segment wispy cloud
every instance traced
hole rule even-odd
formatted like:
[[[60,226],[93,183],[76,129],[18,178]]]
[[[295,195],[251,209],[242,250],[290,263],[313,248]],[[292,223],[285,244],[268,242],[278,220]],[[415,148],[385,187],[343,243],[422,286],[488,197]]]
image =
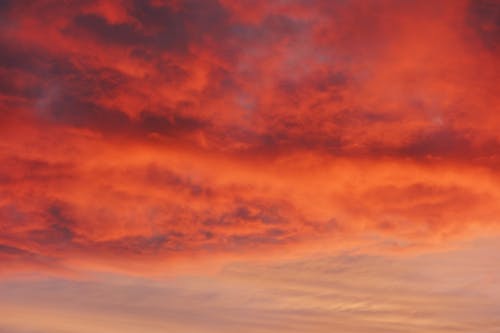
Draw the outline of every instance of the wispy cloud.
[[[499,271],[495,264],[498,259],[498,239],[488,239],[464,246],[459,250],[401,258],[378,256],[345,254],[334,257],[309,257],[305,259],[276,262],[239,262],[225,267],[220,273],[202,276],[190,276],[182,275],[165,279],[148,280],[121,276],[100,276],[90,280],[77,281],[57,279],[33,280],[29,279],[6,282],[0,287],[2,312],[10,314],[0,319],[0,327],[12,327],[11,331],[37,329],[41,332],[51,332],[59,330],[66,332],[137,332],[143,330],[159,332],[169,329],[184,332],[331,332],[332,328],[348,332],[434,332],[438,333],[478,331],[488,333],[498,332],[498,311],[500,304]]]

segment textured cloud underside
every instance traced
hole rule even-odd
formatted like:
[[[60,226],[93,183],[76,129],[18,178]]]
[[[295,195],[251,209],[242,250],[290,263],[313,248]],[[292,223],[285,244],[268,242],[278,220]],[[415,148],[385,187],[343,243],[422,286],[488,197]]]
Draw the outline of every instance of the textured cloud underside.
[[[278,255],[291,252],[354,247],[380,251],[416,251],[440,245],[453,238],[469,238],[498,232],[500,211],[499,150],[499,6],[493,1],[290,1],[89,1],[67,2],[45,1],[1,1],[0,11],[0,272],[44,267],[52,270],[75,269],[76,264],[109,265],[131,268],[144,263],[201,256]]]

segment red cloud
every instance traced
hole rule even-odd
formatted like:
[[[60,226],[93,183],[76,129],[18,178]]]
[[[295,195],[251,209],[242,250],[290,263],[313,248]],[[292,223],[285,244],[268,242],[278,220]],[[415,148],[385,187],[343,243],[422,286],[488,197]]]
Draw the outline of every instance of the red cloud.
[[[74,262],[103,263],[169,259],[199,255],[227,255],[318,246],[379,239],[377,247],[395,242],[410,247],[425,247],[455,237],[497,231],[500,208],[498,164],[500,118],[498,114],[498,46],[497,5],[487,1],[443,1],[438,4],[391,1],[368,3],[364,1],[261,2],[203,1],[129,1],[95,1],[67,4],[53,1],[3,2],[0,41],[0,133],[2,139],[0,155],[0,257],[19,266],[44,263],[72,267]]]

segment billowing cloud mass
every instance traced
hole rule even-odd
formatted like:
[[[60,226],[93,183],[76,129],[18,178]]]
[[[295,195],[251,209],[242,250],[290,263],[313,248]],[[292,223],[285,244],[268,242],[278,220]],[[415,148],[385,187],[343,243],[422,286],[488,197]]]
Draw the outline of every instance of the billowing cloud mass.
[[[70,273],[85,268],[114,267],[143,273],[154,272],[159,266],[150,263],[245,256],[252,257],[352,248],[379,253],[417,251],[450,246],[450,241],[498,234],[500,222],[499,8],[497,0],[400,1],[394,0],[370,1],[291,0],[287,1],[169,0],[0,1],[0,262],[0,274],[32,269]]]

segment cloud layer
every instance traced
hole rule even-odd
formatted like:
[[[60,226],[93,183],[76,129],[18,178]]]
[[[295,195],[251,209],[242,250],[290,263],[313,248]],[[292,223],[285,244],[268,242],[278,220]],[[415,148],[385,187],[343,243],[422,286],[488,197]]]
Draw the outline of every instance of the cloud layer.
[[[499,254],[498,237],[466,245],[460,251],[401,258],[345,254],[323,258],[308,258],[269,263],[234,263],[214,275],[176,277],[156,281],[112,275],[82,281],[55,279],[3,281],[0,285],[0,309],[4,315],[0,319],[0,332],[13,333],[35,332],[40,333],[53,332],[84,333],[90,330],[97,333],[134,332],[148,331],[153,333],[169,331],[201,333],[223,332],[268,333],[294,332],[325,333],[337,329],[347,333],[419,333],[423,332],[450,333],[480,332],[497,333],[499,325],[500,297],[498,260]]]
[[[71,271],[78,267],[114,266],[141,271],[143,263],[170,261],[185,258],[280,254],[301,251],[355,247],[377,251],[409,251],[441,246],[451,239],[498,233],[500,208],[499,152],[499,6],[493,1],[441,1],[437,3],[414,1],[197,1],[65,1],[2,1],[0,16],[0,272],[40,268],[57,271]]]

